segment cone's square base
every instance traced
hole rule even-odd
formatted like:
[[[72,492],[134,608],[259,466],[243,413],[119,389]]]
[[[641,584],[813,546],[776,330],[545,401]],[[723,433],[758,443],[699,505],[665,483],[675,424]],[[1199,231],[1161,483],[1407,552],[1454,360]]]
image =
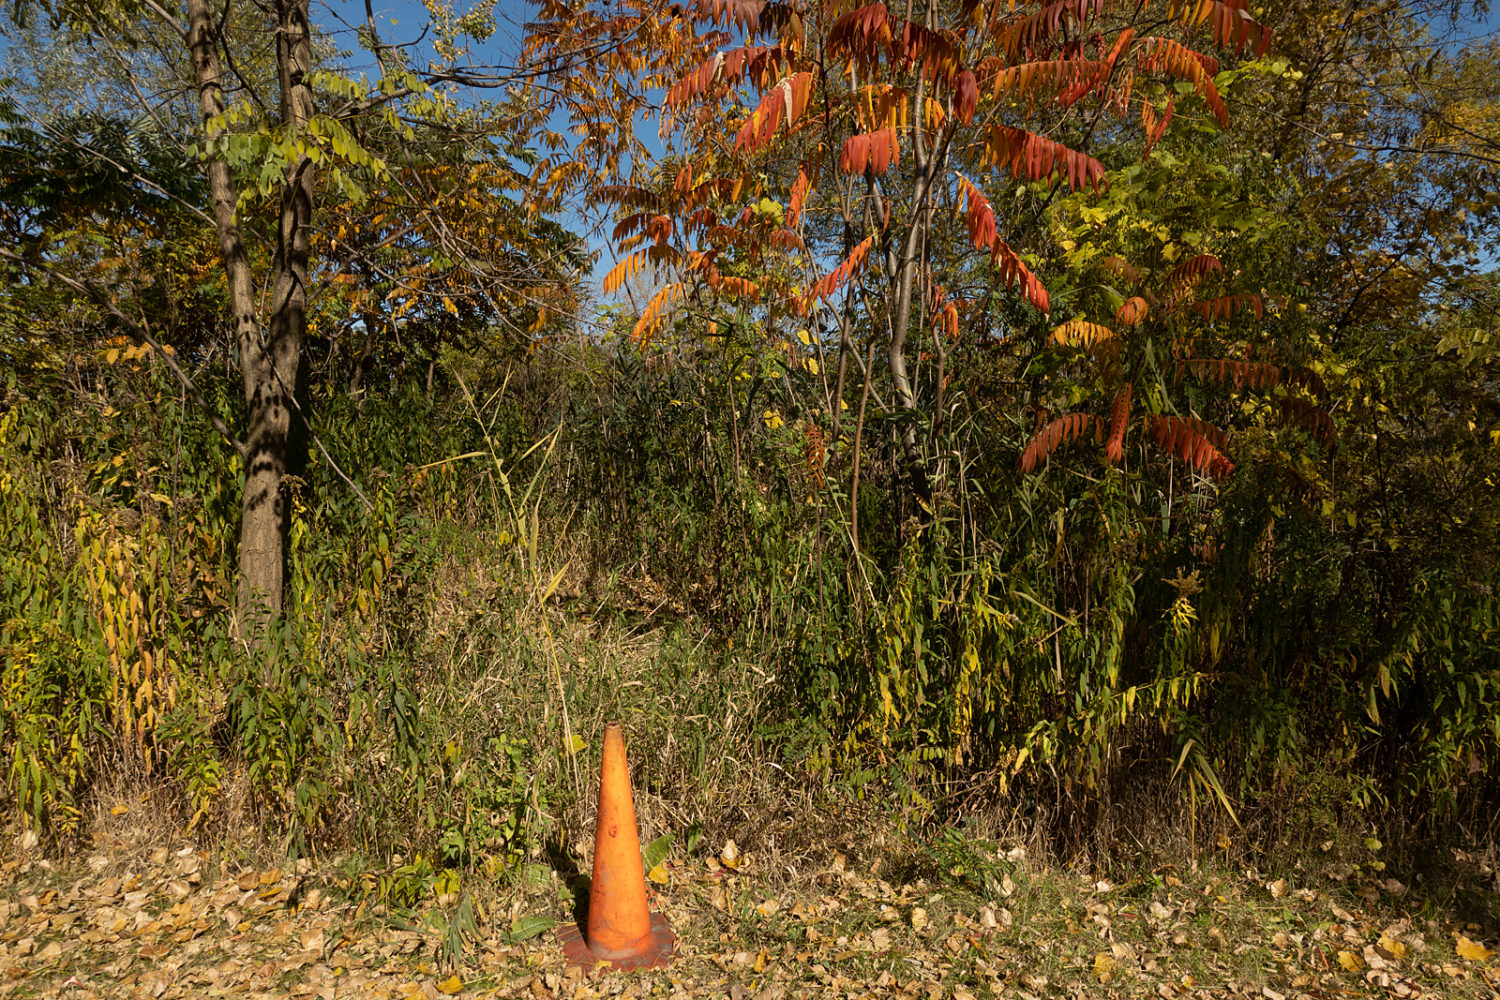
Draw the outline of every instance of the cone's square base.
[[[558,929],[556,935],[564,950],[568,966],[590,969],[597,963],[605,962],[614,970],[634,970],[666,967],[674,955],[676,943],[675,935],[665,917],[657,912],[650,916],[650,933],[640,948],[632,953],[621,955],[599,954],[592,949],[578,925],[570,923]]]

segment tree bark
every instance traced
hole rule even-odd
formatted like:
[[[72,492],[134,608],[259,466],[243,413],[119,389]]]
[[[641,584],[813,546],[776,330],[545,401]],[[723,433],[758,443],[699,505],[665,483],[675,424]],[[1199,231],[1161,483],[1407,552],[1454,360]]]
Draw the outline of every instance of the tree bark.
[[[281,610],[286,568],[286,506],[281,484],[287,470],[288,445],[300,357],[307,330],[307,277],[315,175],[312,161],[302,155],[288,165],[283,186],[272,272],[271,312],[265,338],[257,343],[242,346],[242,369],[249,427],[247,442],[249,449],[241,525],[239,599],[242,616]],[[302,136],[312,115],[312,99],[307,77],[311,70],[310,30],[307,0],[292,0],[274,5],[281,120],[293,136]]]
[[[247,411],[245,475],[239,545],[237,623],[242,635],[258,635],[269,616],[281,610],[286,573],[286,507],[282,489],[301,351],[306,336],[307,268],[315,173],[311,161],[301,156],[288,166],[284,180],[272,272],[269,322],[263,327],[257,312],[246,246],[236,219],[237,192],[223,153],[215,149],[206,160],[215,224],[228,282]],[[281,119],[293,136],[301,136],[312,114],[312,98],[307,76],[311,69],[310,29],[307,0],[283,0],[270,9],[275,21]],[[214,121],[223,110],[222,75],[208,0],[187,0],[187,39],[197,84],[205,137],[211,144],[227,137]]]
[[[221,152],[213,150],[206,161],[215,226],[225,271],[249,415],[239,557],[239,579],[236,621],[241,631],[263,619],[265,612],[279,610],[284,570],[280,523],[280,474],[284,465],[285,433],[277,447],[274,422],[266,421],[264,339],[255,302],[247,249],[236,217],[237,195],[230,169]],[[212,144],[226,139],[225,130],[215,122],[224,109],[222,74],[216,43],[214,21],[207,0],[187,0],[187,39],[197,86],[205,140]],[[271,456],[280,453],[280,464]]]

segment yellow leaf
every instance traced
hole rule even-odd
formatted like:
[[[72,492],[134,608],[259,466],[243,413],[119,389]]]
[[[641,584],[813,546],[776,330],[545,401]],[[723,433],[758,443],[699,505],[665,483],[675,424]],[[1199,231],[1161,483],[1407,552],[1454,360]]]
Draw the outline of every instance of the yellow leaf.
[[[646,876],[648,880],[655,883],[664,885],[668,883],[670,879],[669,873],[663,861],[654,866]]]
[[[129,806],[121,804],[111,808],[110,813],[113,816],[117,816],[125,814],[129,812]]]
[[[1107,982],[1113,974],[1116,964],[1114,957],[1109,952],[1100,952],[1094,957],[1093,971],[1096,978],[1102,983]]]
[[[1362,962],[1359,956],[1352,952],[1347,950],[1340,950],[1337,954],[1338,964],[1348,971],[1355,972],[1360,969]]]
[[[446,995],[453,995],[462,991],[464,987],[463,982],[455,975],[437,985],[437,989],[442,993]]]
[[[802,329],[796,332],[797,339],[803,344],[810,346],[811,342],[811,338],[808,329]]]
[[[458,315],[458,309],[449,296],[443,296],[443,304],[446,311],[454,315]]]
[[[1382,934],[1377,946],[1395,959],[1400,960],[1406,957],[1408,949],[1403,943],[1392,938],[1387,934]]]
[[[806,370],[811,374],[815,375],[819,374],[819,368],[817,360],[813,358],[808,358],[805,362]]]
[[[1459,935],[1455,948],[1456,953],[1461,957],[1474,962],[1486,962],[1494,956],[1494,952],[1479,943],[1474,941],[1463,935]]]
[[[579,735],[575,733],[570,737],[565,746],[565,751],[567,755],[572,756],[583,750],[587,745],[586,741]]]

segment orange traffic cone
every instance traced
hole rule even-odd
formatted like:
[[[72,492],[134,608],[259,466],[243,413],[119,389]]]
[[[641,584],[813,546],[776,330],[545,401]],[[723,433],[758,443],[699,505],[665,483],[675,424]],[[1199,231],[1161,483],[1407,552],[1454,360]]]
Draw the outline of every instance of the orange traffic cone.
[[[639,969],[666,966],[675,948],[675,937],[665,917],[649,912],[637,829],[620,723],[609,723],[605,731],[592,881],[586,933],[569,923],[557,932],[570,966],[590,966],[602,960],[617,969]]]

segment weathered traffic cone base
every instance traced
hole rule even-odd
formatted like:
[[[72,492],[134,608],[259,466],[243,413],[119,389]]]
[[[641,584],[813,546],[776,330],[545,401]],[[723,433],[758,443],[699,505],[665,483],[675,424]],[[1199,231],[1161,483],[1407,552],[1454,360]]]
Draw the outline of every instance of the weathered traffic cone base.
[[[676,937],[665,917],[657,912],[650,915],[650,930],[646,943],[630,952],[616,956],[598,952],[591,948],[578,925],[570,923],[558,929],[555,934],[563,947],[568,967],[588,970],[600,962],[606,963],[610,969],[626,971],[666,967],[671,960],[676,950]]]

